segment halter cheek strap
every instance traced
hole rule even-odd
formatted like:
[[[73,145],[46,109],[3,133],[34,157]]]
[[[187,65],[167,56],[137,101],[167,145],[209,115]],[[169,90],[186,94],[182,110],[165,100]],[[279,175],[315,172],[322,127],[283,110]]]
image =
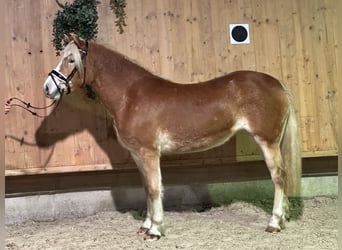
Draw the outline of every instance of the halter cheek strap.
[[[56,77],[63,81],[63,84],[66,86],[67,90],[67,94],[69,94],[71,90],[70,89],[70,83],[71,77],[69,80],[69,77],[66,77],[61,73],[55,70],[52,70],[49,74],[49,75],[53,81],[57,88],[60,94],[62,94],[64,93],[64,89],[59,86],[61,85],[57,83],[55,77]]]

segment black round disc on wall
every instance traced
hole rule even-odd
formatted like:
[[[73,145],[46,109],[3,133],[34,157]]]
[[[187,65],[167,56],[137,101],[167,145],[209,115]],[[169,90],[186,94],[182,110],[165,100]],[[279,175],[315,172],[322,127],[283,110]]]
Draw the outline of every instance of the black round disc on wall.
[[[231,34],[235,41],[240,42],[242,42],[246,40],[248,36],[248,32],[246,28],[242,26],[236,26],[232,29]]]

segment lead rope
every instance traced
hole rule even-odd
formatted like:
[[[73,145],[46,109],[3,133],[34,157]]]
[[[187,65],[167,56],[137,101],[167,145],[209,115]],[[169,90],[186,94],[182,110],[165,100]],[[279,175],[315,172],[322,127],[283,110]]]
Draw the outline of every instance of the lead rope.
[[[33,106],[28,102],[26,102],[18,98],[14,97],[8,99],[6,103],[11,107],[19,107],[29,112],[33,115],[42,118],[49,116],[47,115],[41,115],[29,109],[37,109],[41,110],[43,109],[47,109],[54,105],[56,105],[55,106],[52,112],[54,112],[59,105],[64,93],[64,91],[60,89],[58,85],[57,85],[53,76],[54,73],[55,74],[62,79],[68,83],[68,81],[69,83],[77,70],[75,67],[73,70],[67,78],[68,79],[63,79],[66,77],[60,75],[60,73],[54,70],[52,75],[51,73],[49,74],[56,85],[58,90],[60,91],[61,97],[58,101],[54,100],[50,105],[43,107],[39,107]],[[86,41],[85,44],[85,48],[80,50],[82,54],[82,61],[86,56],[88,52],[88,41]],[[86,71],[86,67],[84,65],[84,71],[83,82],[82,86],[86,85],[85,84]],[[16,100],[20,102],[25,105],[25,106],[18,104],[11,104],[12,100]],[[71,93],[70,92],[70,87],[67,83],[68,91],[67,89],[67,94]],[[9,111],[5,113],[6,115]]]
[[[59,99],[59,101],[54,100],[52,103],[47,106],[43,107],[32,106],[29,102],[26,102],[20,99],[15,97],[11,97],[5,102],[11,107],[19,107],[29,112],[33,115],[42,118],[46,117],[49,115],[44,115],[38,114],[38,113],[31,110],[31,109],[35,109],[40,110],[47,109],[55,105],[55,106],[52,112],[54,112],[58,106],[62,98]],[[23,104],[22,106],[21,104],[11,104],[12,100],[13,102],[14,100],[19,102]],[[8,113],[7,111],[6,115]]]

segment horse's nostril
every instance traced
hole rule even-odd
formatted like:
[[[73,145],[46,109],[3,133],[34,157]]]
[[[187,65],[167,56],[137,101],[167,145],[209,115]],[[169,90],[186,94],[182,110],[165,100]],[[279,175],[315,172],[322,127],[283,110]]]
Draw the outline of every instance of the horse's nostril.
[[[49,88],[46,84],[45,89],[45,93],[49,93]]]

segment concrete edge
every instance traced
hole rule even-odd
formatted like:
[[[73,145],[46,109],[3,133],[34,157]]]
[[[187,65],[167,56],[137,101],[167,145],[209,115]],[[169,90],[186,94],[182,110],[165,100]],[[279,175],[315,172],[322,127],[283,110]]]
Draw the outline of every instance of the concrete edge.
[[[82,191],[48,194],[40,194],[16,197],[9,197],[5,199],[5,224],[8,225],[22,223],[28,221],[51,221],[66,218],[73,218],[89,216],[99,212],[120,210],[139,209],[145,209],[145,196],[143,188],[127,188],[122,187],[109,190]],[[272,199],[273,195],[273,185],[271,180],[262,180],[258,181],[238,182],[214,184],[199,184],[172,186],[166,186],[164,193],[164,207],[166,208],[202,207],[211,204],[223,204],[233,200],[255,200]],[[302,179],[302,197],[327,196],[337,196],[338,192],[338,176],[329,176],[327,177],[307,177]]]

